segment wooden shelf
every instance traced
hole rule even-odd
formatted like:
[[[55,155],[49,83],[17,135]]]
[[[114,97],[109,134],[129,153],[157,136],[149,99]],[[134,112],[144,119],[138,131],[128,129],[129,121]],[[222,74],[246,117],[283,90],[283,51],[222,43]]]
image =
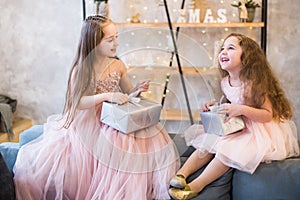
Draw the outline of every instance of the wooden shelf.
[[[179,73],[177,65],[176,67],[172,66],[173,67],[167,66],[150,66],[152,67],[146,66],[129,66],[127,70],[129,71],[127,72],[131,74],[133,73],[142,74],[153,73],[153,71],[166,74],[168,73],[171,74],[177,74]],[[218,71],[218,68],[210,67],[199,67],[187,66],[183,66],[182,69],[183,74],[214,74],[217,69]]]
[[[5,142],[19,142],[19,137],[20,133],[29,128],[32,126],[32,120],[30,119],[22,118],[18,117],[13,120],[13,126],[14,136],[10,141],[8,135],[9,134],[2,132],[0,132],[0,143]]]
[[[189,27],[193,28],[200,27],[212,28],[227,27],[250,27],[248,28],[255,27],[264,27],[264,22],[253,22],[249,23],[233,22],[230,22],[226,23],[172,23],[172,27],[184,27],[188,28]],[[149,27],[168,27],[168,23],[128,23],[124,22],[126,23],[116,23],[117,26],[122,27],[129,27],[134,28],[134,27],[138,28]]]
[[[189,118],[188,112],[187,110],[169,109],[164,109],[161,111],[160,120],[167,121],[171,120],[174,121],[187,121],[191,120]],[[200,110],[193,110],[192,112],[193,120],[196,121],[200,121]]]

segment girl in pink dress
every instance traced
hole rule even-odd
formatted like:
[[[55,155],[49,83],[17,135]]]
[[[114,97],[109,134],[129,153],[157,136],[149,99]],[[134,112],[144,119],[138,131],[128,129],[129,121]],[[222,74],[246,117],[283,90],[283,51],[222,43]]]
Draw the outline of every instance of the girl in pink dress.
[[[185,133],[187,143],[194,146],[197,150],[193,153],[182,167],[171,180],[169,193],[175,199],[191,199],[198,195],[203,189],[206,186],[224,174],[231,167],[253,174],[260,163],[275,160],[282,160],[289,157],[299,155],[299,148],[297,140],[297,134],[295,124],[290,120],[292,117],[292,111],[291,106],[285,95],[266,58],[264,53],[255,41],[243,35],[231,33],[224,41],[219,53],[219,67],[222,75],[221,88],[229,103],[219,109],[219,113],[228,114],[225,123],[233,117],[242,115],[246,128],[239,132],[224,136],[219,136],[212,134],[205,133],[202,125],[193,125]],[[184,179],[208,163],[208,165],[198,178],[187,184]],[[209,111],[209,107],[217,102],[209,102],[202,106],[203,111]]]
[[[99,16],[90,16],[84,21],[76,57],[70,72],[63,115],[50,116],[44,126],[44,134],[20,149],[14,169],[14,178],[16,189],[17,199],[32,200],[49,199],[54,200],[113,200],[128,199],[132,200],[169,199],[168,190],[170,181],[179,167],[179,155],[173,142],[166,131],[158,124],[130,134],[124,134],[111,127],[100,122],[100,117],[102,102],[107,101],[122,104],[128,101],[128,94],[136,91],[141,92],[148,91],[149,81],[140,82],[136,87],[132,86],[127,75],[125,66],[121,61],[115,58],[117,45],[117,31],[114,23],[105,17]]]

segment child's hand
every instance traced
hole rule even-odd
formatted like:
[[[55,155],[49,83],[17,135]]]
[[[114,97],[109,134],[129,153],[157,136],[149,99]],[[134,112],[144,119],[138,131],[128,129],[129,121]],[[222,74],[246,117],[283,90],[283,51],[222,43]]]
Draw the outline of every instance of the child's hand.
[[[220,109],[219,108],[218,113],[222,114],[226,114],[226,116],[227,116],[225,121],[223,122],[226,122],[230,120],[231,118],[242,115],[242,113],[243,105],[237,104],[221,104]]]
[[[114,103],[120,104],[124,104],[124,103],[128,102],[129,97],[128,96],[127,94],[124,94],[120,92],[116,92],[114,93],[109,93],[108,101]]]
[[[145,80],[147,81],[142,81],[137,84],[134,90],[134,91],[129,94],[130,97],[135,97],[139,96],[141,92],[144,92],[148,90],[149,88],[149,86],[150,80]]]
[[[203,112],[207,112],[211,110],[210,109],[209,107],[214,105],[218,102],[214,101],[212,102],[208,102],[202,105],[202,107],[201,107]]]
[[[137,91],[142,92],[146,92],[149,88],[150,80],[144,80],[146,81],[142,81],[138,83],[136,87],[137,87]]]

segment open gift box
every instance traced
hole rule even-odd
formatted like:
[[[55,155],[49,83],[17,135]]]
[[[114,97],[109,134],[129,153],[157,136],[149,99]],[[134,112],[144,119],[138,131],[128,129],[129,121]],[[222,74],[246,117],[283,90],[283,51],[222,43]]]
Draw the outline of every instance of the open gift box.
[[[124,104],[120,105],[113,103],[107,102],[103,102],[101,116],[100,121],[124,133],[130,133],[144,128],[149,127],[158,123],[160,118],[160,114],[162,107],[161,105],[157,103],[144,98],[142,98],[138,103],[128,102]]]
[[[224,123],[224,122],[226,118],[226,114],[221,114],[213,112],[201,112],[200,114],[202,123],[204,128],[204,132],[214,134],[221,136],[222,136],[234,133],[240,131],[245,128],[245,125],[243,120],[241,116],[234,117],[229,120],[228,122]]]

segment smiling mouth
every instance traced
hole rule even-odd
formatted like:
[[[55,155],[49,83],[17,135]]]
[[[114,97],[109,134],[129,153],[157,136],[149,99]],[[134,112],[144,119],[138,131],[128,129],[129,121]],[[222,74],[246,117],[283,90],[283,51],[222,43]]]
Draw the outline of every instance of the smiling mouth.
[[[221,62],[226,62],[230,60],[227,58],[221,58],[221,60],[220,58]]]

